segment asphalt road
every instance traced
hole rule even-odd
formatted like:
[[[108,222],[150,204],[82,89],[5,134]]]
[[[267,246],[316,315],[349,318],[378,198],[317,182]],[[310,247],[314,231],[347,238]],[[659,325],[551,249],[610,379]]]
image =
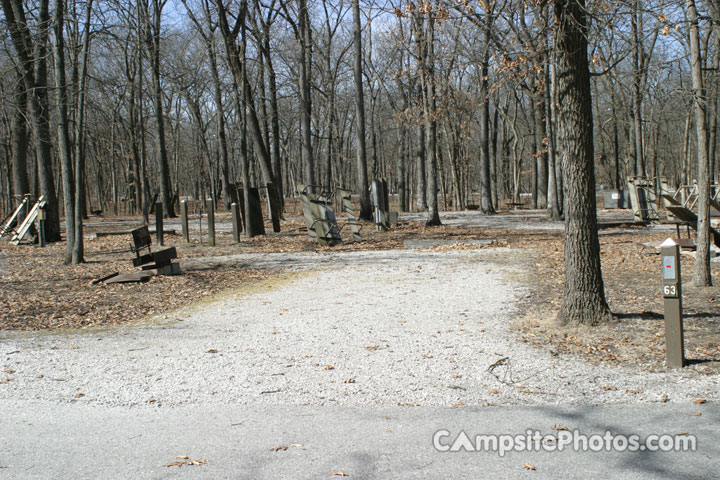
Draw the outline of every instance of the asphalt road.
[[[45,478],[133,478],[332,479],[343,473],[354,479],[417,478],[553,478],[702,479],[717,478],[720,455],[717,430],[720,423],[720,410],[714,405],[677,404],[585,406],[435,408],[423,407],[353,407],[204,405],[169,408],[146,407],[109,409],[90,405],[0,401],[3,419],[0,440],[0,478],[36,479]],[[481,434],[525,435],[528,429],[550,435],[559,425],[588,436],[606,433],[646,436],[653,434],[686,434],[697,439],[697,450],[684,452],[574,451],[566,449],[562,452],[512,451],[500,456],[497,452],[479,451],[440,452],[432,445],[435,432],[446,429],[448,434],[437,439],[441,445],[451,445],[463,430],[471,440]],[[200,465],[164,466],[185,460],[176,457],[187,456],[192,460],[208,460]]]

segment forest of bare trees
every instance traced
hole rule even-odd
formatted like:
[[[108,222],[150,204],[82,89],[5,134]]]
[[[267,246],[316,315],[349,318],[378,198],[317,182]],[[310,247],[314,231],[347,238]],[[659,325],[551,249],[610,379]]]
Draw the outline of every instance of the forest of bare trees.
[[[171,217],[181,198],[213,198],[227,209],[237,186],[263,188],[278,219],[297,183],[350,189],[360,196],[361,218],[370,218],[368,179],[386,178],[401,211],[427,211],[427,225],[440,224],[439,211],[475,206],[489,215],[508,203],[546,209],[552,218],[589,213],[566,205],[568,167],[562,157],[572,151],[587,153],[587,173],[598,187],[622,188],[628,176],[667,177],[671,186],[699,181],[701,193],[717,175],[718,118],[720,106],[720,4],[717,0],[595,1],[440,0],[428,2],[368,0],[2,0],[3,41],[0,56],[0,211],[7,212],[22,194],[44,195],[48,203],[48,240],[60,239],[60,218],[67,220],[67,262],[82,262],[82,221],[90,211],[147,216],[158,199]],[[584,148],[566,143],[578,133],[567,130],[568,97],[570,58],[585,58],[589,71],[588,114],[576,126],[590,127]],[[584,41],[563,47],[564,35],[580,35]],[[702,207],[699,221],[708,222]]]

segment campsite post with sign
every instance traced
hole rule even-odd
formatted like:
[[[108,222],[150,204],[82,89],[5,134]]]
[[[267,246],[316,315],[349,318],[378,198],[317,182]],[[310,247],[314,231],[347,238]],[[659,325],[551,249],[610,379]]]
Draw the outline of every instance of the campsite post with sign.
[[[661,246],[663,277],[663,283],[662,288],[664,300],[665,333],[666,341],[666,363],[669,368],[681,368],[685,366],[684,347],[684,338],[682,312],[682,293],[679,245],[669,237]]]

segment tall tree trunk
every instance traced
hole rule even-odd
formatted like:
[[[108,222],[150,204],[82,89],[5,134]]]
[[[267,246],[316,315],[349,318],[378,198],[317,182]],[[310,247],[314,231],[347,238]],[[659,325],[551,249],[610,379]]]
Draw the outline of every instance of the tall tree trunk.
[[[213,91],[216,110],[216,119],[219,141],[219,146],[223,199],[226,209],[229,209],[232,202],[232,194],[230,184],[229,159],[226,131],[225,111],[222,96],[221,82],[219,76],[214,37],[211,35],[208,40],[207,45],[213,82]]]
[[[18,71],[16,80],[14,84],[15,108],[12,123],[12,158],[11,162],[12,178],[12,185],[15,195],[22,196],[30,192],[27,168],[28,133],[27,122],[27,108],[28,100],[27,91],[23,82],[22,73]]]
[[[363,60],[362,53],[361,25],[359,5],[359,0],[353,0],[352,4],[353,12],[354,71],[356,122],[356,144],[358,184],[360,197],[360,218],[364,220],[372,220],[372,211],[369,194],[369,189],[367,167],[366,145],[365,140],[366,135],[365,120],[365,108],[362,78],[363,74],[362,69],[362,64]]]
[[[86,4],[82,51],[78,81],[77,103],[75,143],[75,216],[74,226],[75,230],[72,263],[76,264],[84,261],[83,221],[85,212],[86,199],[85,182],[85,161],[86,153],[85,130],[85,104],[89,59],[91,19],[93,0],[87,0]]]
[[[548,61],[548,68],[546,71],[546,79],[548,86],[546,93],[547,112],[546,127],[548,132],[549,164],[548,172],[549,192],[548,196],[549,208],[548,206],[551,219],[558,220],[562,218],[564,205],[564,194],[562,178],[562,162],[558,160],[557,155],[558,150],[557,133],[555,127],[557,123],[557,90],[555,70],[554,66]]]
[[[528,125],[531,125],[532,131],[532,141],[531,150],[533,154],[531,164],[531,182],[530,201],[530,209],[538,209],[537,199],[538,195],[538,154],[541,144],[537,127],[537,107],[535,99],[533,95],[535,89],[533,84],[533,88],[529,88],[530,92],[529,99],[529,119],[526,115],[526,121]]]
[[[425,160],[425,129],[423,124],[421,121],[416,128],[417,132],[418,141],[416,146],[415,157],[416,175],[415,173],[416,183],[415,189],[416,205],[416,211],[420,212],[427,210],[427,182]]]
[[[302,138],[302,149],[305,181],[307,185],[311,185],[315,184],[314,163],[311,126],[312,115],[311,82],[312,50],[311,27],[309,19],[309,14],[306,0],[298,0],[299,10],[299,21],[298,40],[301,55],[299,68],[300,72],[298,79],[300,95],[301,128]]]
[[[265,47],[264,52],[266,60],[266,66],[268,73],[268,82],[270,102],[271,130],[271,142],[270,146],[272,167],[274,179],[275,191],[279,208],[278,214],[281,216],[284,209],[283,183],[280,139],[279,110],[277,92],[277,84],[276,73],[273,64],[269,41],[269,30],[265,35]]]
[[[438,179],[437,142],[436,97],[434,62],[434,24],[435,20],[431,10],[426,21],[425,41],[426,45],[425,89],[425,126],[426,134],[427,184],[428,206],[428,216],[426,222],[426,226],[436,226],[441,225],[439,214],[437,193],[439,189],[437,185]]]
[[[146,149],[145,117],[143,104],[144,92],[144,64],[142,51],[144,42],[144,34],[146,22],[141,5],[147,0],[138,1],[137,16],[137,49],[136,56],[137,67],[135,77],[137,83],[135,89],[137,96],[136,102],[137,106],[137,115],[136,126],[138,129],[136,135],[138,142],[138,156],[139,160],[141,197],[140,207],[144,224],[149,224],[149,218],[151,198]]]
[[[428,215],[425,225],[432,226],[440,225],[437,196],[438,192],[437,183],[437,153],[436,149],[437,133],[437,126],[435,116],[436,99],[435,94],[434,69],[434,19],[431,10],[427,12],[428,19],[423,18],[419,12],[415,16],[416,27],[415,28],[416,42],[419,48],[418,58],[420,73],[420,80],[422,91],[422,101],[425,163],[426,191],[426,202]]]
[[[33,42],[26,20],[22,0],[1,0],[6,20],[22,71],[23,82],[26,90],[30,93],[29,107],[33,126],[37,159],[37,179],[40,185],[40,190],[47,203],[46,212],[46,241],[53,242],[60,240],[59,208],[51,159],[51,141],[47,87],[47,44],[48,30],[50,26],[48,4],[48,0],[40,0],[38,14],[39,32],[33,55]]]
[[[241,131],[240,160],[241,178],[243,186],[244,217],[245,219],[245,234],[251,238],[259,234],[254,229],[252,220],[253,216],[251,205],[251,199],[250,190],[251,186],[249,166],[250,162],[250,157],[248,153],[247,131],[248,113],[247,104],[254,101],[249,97],[249,89],[247,83],[247,77],[246,68],[247,64],[245,56],[246,50],[246,38],[245,19],[247,6],[245,0],[241,4],[241,11],[239,16],[241,36],[240,49],[239,55],[241,72],[239,89],[242,93],[241,104],[243,108],[239,109],[241,121]]]
[[[163,101],[163,92],[160,80],[160,50],[161,16],[164,3],[160,0],[152,0],[153,9],[151,17],[145,0],[141,0],[145,25],[145,43],[150,59],[152,97],[157,131],[156,140],[156,145],[159,158],[160,176],[160,196],[163,202],[165,215],[170,218],[175,216],[172,198],[172,192],[165,134],[165,123]]]
[[[557,29],[555,40],[558,68],[558,135],[567,199],[565,213],[565,287],[563,304],[557,319],[562,323],[575,323],[595,325],[611,320],[611,314],[605,298],[601,268],[596,209],[593,140],[593,126],[590,79],[587,52],[587,26],[584,0],[554,0]]]
[[[642,41],[642,17],[640,0],[635,0],[634,7],[634,11],[631,20],[631,24],[633,36],[633,78],[632,101],[632,110],[635,157],[635,176],[646,177],[646,168],[644,158],[642,106],[642,89],[641,85],[642,79],[643,48]]]
[[[234,93],[237,106],[242,109],[244,120],[243,133],[249,125],[253,141],[254,152],[257,156],[262,173],[266,184],[272,184],[274,192],[269,192],[271,203],[271,213],[274,231],[280,231],[279,219],[281,215],[281,197],[282,193],[275,181],[270,159],[258,118],[255,106],[254,98],[247,75],[244,45],[247,39],[241,39],[241,49],[236,45],[238,32],[244,34],[247,8],[247,1],[243,0],[240,5],[241,14],[237,19],[235,26],[231,29],[228,20],[227,12],[222,0],[214,0],[218,11],[218,25],[220,29],[236,89]],[[248,158],[248,176],[250,163]]]
[[[499,108],[496,106],[493,113],[493,120],[492,124],[490,145],[492,148],[491,163],[490,167],[491,177],[491,189],[492,193],[491,198],[492,205],[498,205],[498,187],[499,183],[498,178],[499,173],[498,164],[499,151],[498,147],[499,119]],[[469,186],[466,186],[466,193],[470,190]]]
[[[545,89],[544,74],[535,76],[535,89],[532,101],[535,102],[534,114],[535,128],[535,139],[537,174],[536,208],[543,209],[547,208],[548,174],[548,164],[547,145],[548,133],[546,129],[545,114]]]
[[[698,213],[697,236],[697,248],[693,281],[696,286],[712,286],[710,259],[710,228],[709,191],[710,179],[708,151],[707,110],[707,99],[702,76],[702,64],[698,18],[695,0],[686,0],[685,4],[689,23],[690,57],[697,142]]]
[[[63,196],[66,224],[66,247],[64,264],[80,263],[82,259],[76,262],[73,256],[76,240],[74,227],[76,204],[72,162],[71,144],[68,123],[68,104],[65,68],[64,37],[64,26],[65,8],[63,0],[55,0],[53,20],[54,28],[54,41],[53,46],[55,89],[57,120],[58,154],[60,161],[63,190]]]
[[[479,140],[480,144],[480,175],[481,197],[480,207],[483,214],[493,214],[496,212],[493,204],[492,193],[491,161],[490,154],[490,107],[489,82],[489,46],[486,44],[484,48],[483,59],[481,67],[480,91],[479,95],[481,103],[480,110]],[[489,41],[486,34],[486,42]]]
[[[411,32],[415,45],[416,68],[417,72],[415,76],[411,79],[410,88],[414,98],[413,104],[416,114],[420,118],[417,122],[417,135],[418,139],[417,148],[415,155],[415,173],[416,183],[414,191],[417,211],[425,211],[427,208],[427,181],[425,160],[426,154],[426,142],[425,138],[427,134],[424,125],[425,95],[423,79],[423,71],[425,67],[425,51],[423,29],[423,18],[419,13],[415,13],[411,21]]]
[[[404,127],[398,125],[397,134],[397,140],[400,147],[400,152],[397,163],[397,180],[398,202],[398,208],[402,213],[408,210],[407,192],[406,173],[407,158],[409,149],[408,133]]]
[[[613,121],[613,141],[614,175],[614,186],[616,190],[620,190],[622,184],[620,176],[620,156],[618,120],[616,109],[616,101],[614,85],[611,88],[611,113]]]

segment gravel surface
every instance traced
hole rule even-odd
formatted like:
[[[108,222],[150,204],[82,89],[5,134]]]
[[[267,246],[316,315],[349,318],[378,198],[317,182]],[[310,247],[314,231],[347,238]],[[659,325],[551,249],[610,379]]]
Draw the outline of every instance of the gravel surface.
[[[508,328],[527,294],[527,266],[521,252],[500,248],[458,251],[404,250],[320,254],[316,253],[242,255],[243,260],[256,267],[295,270],[253,292],[228,292],[215,300],[159,317],[144,325],[100,330],[42,333],[0,332],[0,399],[87,403],[111,406],[156,405],[188,405],[206,403],[377,406],[415,405],[436,406],[499,404],[590,404],[601,403],[686,402],[698,395],[711,400],[718,397],[718,379],[689,372],[647,373],[632,365],[625,368],[586,365],[580,358],[557,356],[547,349],[534,349],[517,341]],[[234,257],[192,260],[198,263],[232,261]]]

